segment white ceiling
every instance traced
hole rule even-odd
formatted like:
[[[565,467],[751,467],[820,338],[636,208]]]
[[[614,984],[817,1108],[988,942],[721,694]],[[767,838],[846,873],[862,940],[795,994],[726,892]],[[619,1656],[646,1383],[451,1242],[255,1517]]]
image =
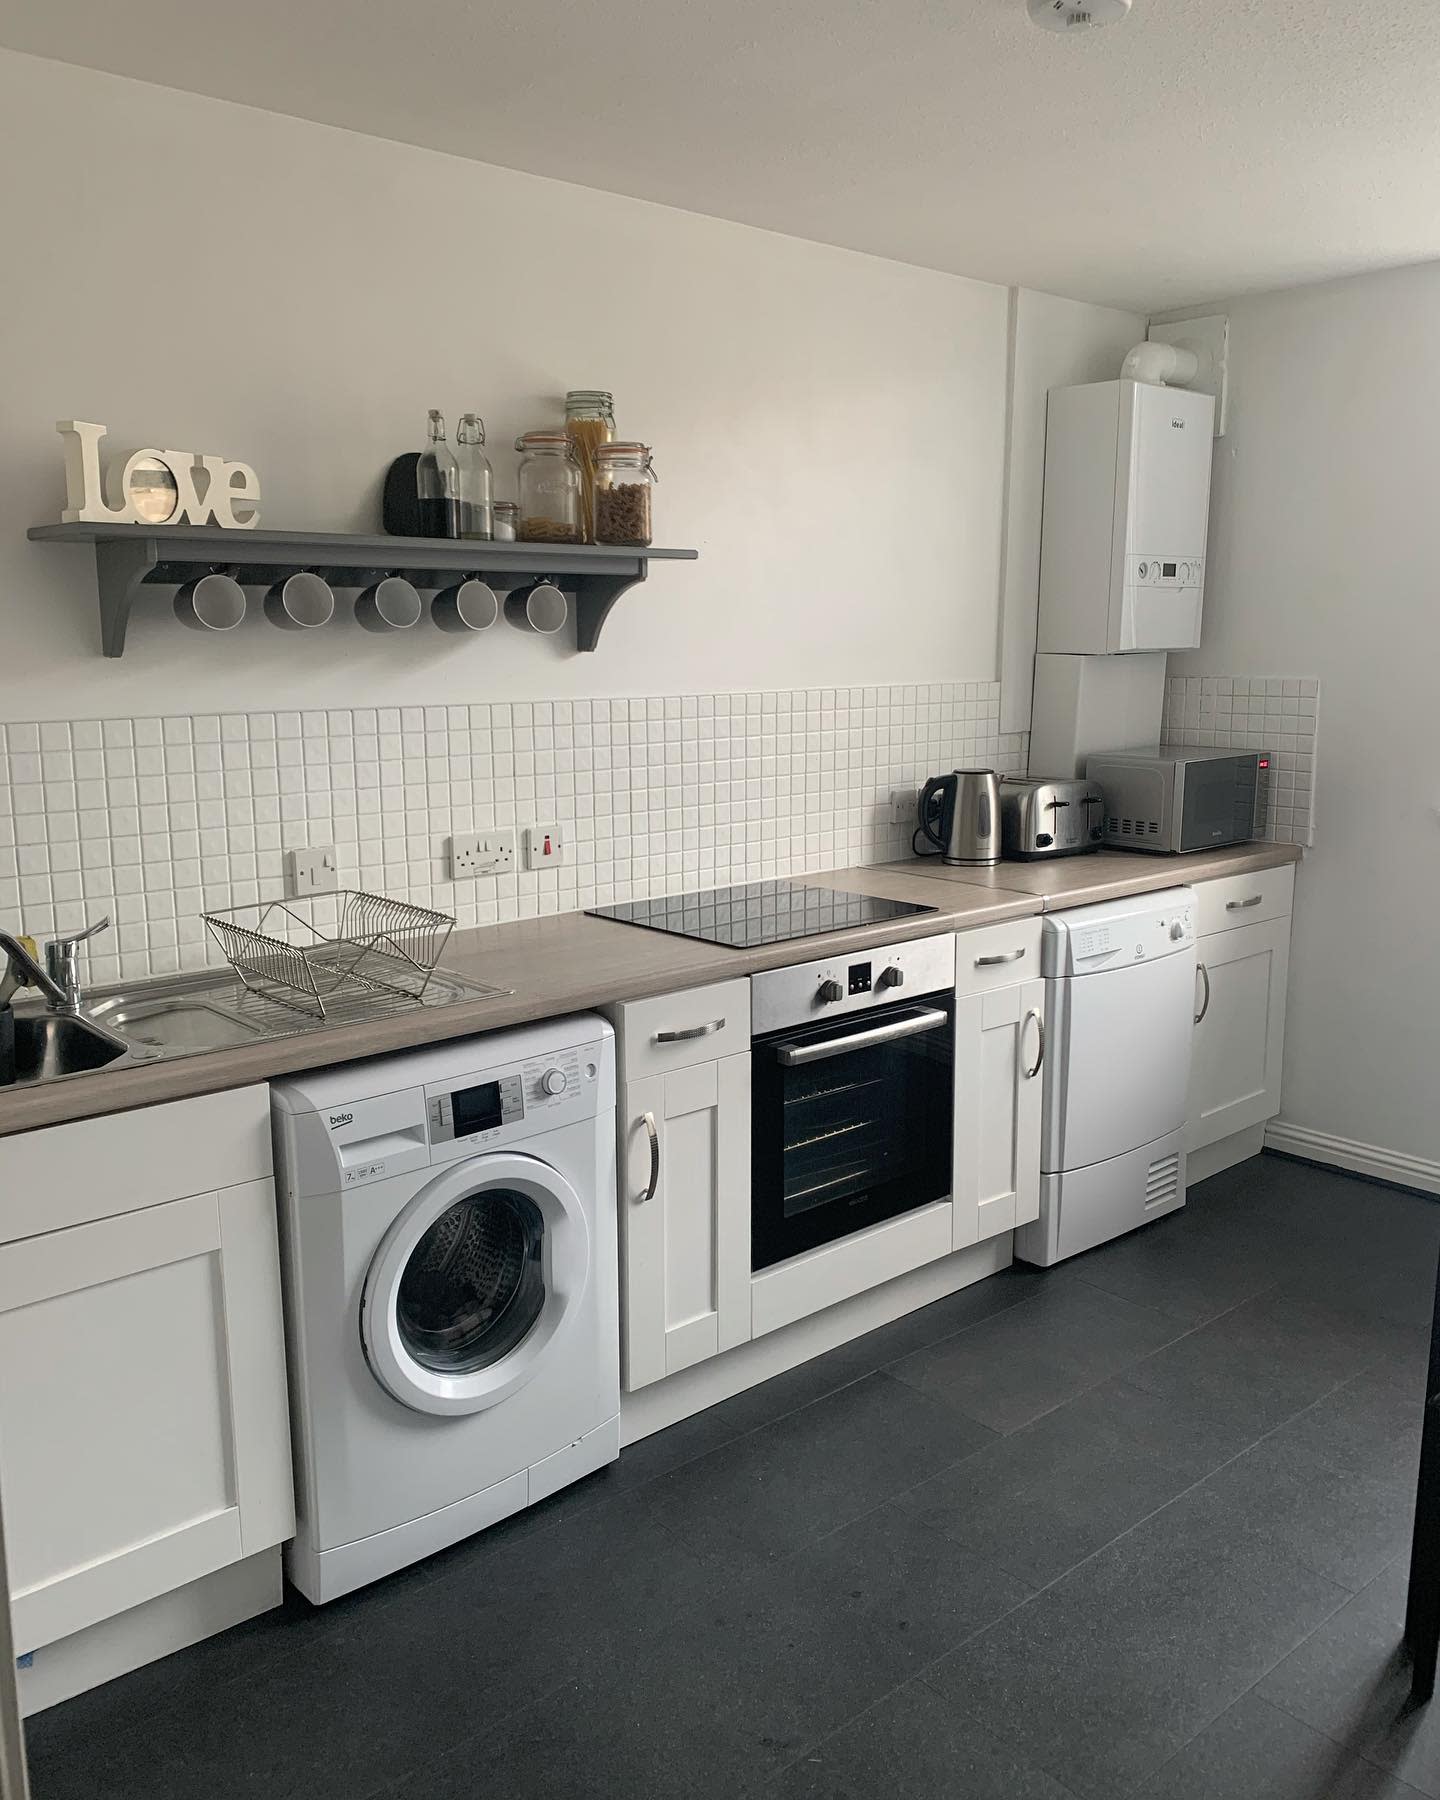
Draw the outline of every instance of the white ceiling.
[[[523,0],[509,7],[466,0],[0,0],[0,42],[10,47],[941,269],[1149,310],[1440,255],[1440,25],[1434,0],[1137,0],[1127,23],[1063,37],[1031,28],[1019,0]]]

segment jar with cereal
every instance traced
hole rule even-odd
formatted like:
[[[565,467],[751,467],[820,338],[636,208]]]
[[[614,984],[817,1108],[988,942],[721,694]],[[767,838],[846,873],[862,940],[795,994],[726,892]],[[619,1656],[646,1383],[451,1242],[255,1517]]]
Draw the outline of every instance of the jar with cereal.
[[[657,478],[653,468],[651,448],[641,443],[617,441],[598,447],[595,454],[595,541],[600,544],[648,546],[653,542],[653,490]]]

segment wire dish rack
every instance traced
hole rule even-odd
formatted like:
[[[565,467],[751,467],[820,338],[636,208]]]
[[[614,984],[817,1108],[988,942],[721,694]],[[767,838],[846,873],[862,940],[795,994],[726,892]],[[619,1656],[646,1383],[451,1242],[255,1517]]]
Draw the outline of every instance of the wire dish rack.
[[[456,921],[452,917],[413,904],[357,890],[288,898],[202,914],[207,930],[246,988],[309,1016],[327,1019],[334,1004],[360,991],[421,1000]]]

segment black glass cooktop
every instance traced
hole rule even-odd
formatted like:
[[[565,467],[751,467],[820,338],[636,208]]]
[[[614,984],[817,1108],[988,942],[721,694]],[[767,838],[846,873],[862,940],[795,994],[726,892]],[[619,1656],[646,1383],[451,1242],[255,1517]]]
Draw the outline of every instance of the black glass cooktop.
[[[750,948],[939,911],[935,907],[848,893],[786,881],[768,881],[590,909],[594,915],[676,935],[738,948]]]

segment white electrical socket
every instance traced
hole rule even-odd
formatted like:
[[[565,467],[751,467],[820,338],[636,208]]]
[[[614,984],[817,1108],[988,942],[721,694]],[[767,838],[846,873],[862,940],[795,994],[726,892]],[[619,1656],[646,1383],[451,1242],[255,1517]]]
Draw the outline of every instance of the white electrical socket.
[[[334,891],[338,888],[337,860],[335,848],[330,846],[292,848],[287,854],[287,860],[290,894],[295,897]]]
[[[513,830],[492,829],[478,833],[456,834],[448,840],[449,873],[452,880],[461,880],[512,872],[515,864],[515,838]]]
[[[525,869],[532,871],[556,866],[564,862],[564,839],[560,827],[554,823],[526,827],[524,834]]]
[[[911,822],[916,818],[918,802],[918,790],[911,788],[899,788],[890,790],[889,803],[889,822],[893,825],[899,825]]]

